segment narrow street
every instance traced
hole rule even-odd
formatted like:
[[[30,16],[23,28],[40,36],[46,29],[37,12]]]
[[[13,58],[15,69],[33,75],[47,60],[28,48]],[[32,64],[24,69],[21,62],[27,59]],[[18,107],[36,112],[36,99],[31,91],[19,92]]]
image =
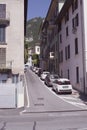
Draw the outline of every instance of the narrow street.
[[[78,95],[79,94],[75,92],[75,91],[74,89],[72,94],[64,94],[59,95],[52,91],[52,88],[48,88],[44,83],[45,82],[41,81],[39,77],[34,73],[30,70],[28,70],[26,74],[27,84],[29,103],[29,107],[26,108],[26,112],[54,112],[61,111],[59,112],[66,111],[71,111],[84,110],[86,109],[87,111],[87,106],[81,99],[77,97]]]
[[[87,106],[85,102],[80,98],[78,94],[74,89],[72,94],[63,94],[59,95],[52,91],[52,89],[47,87],[40,79],[36,74],[29,70],[26,72],[27,90],[27,95],[29,103],[23,110],[23,108],[19,109],[0,110],[0,130],[41,130],[87,130]]]

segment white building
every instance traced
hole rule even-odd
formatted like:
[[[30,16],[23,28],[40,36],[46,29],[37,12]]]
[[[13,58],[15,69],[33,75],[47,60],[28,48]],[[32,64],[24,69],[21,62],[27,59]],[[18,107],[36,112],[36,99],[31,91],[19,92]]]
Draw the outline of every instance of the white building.
[[[24,67],[24,38],[26,21],[27,7],[27,0],[0,0],[0,108],[7,108],[20,107],[24,105],[24,89],[23,85]]]
[[[59,73],[62,77],[69,78],[74,88],[75,88],[82,92],[87,94],[87,35],[87,16],[86,11],[87,13],[87,6],[86,8],[87,2],[87,0],[64,0],[66,1],[58,0],[52,0],[50,5],[44,24],[43,22],[42,30],[41,34],[45,33],[46,34],[46,38],[45,39],[43,34],[42,36],[43,36],[41,40],[41,61],[45,60],[44,61],[45,65],[48,70],[52,70],[52,68],[53,68],[55,72]],[[51,60],[50,62],[49,56],[50,52],[54,52],[54,59],[53,61]],[[60,5],[58,9],[57,5]],[[62,9],[61,7],[62,5]]]
[[[59,68],[60,74],[62,77],[66,77],[70,79],[73,86],[77,89],[82,92],[87,93],[87,35],[87,14],[86,16],[87,9],[86,4],[87,6],[87,0],[66,0],[66,1],[58,17],[57,16],[58,30],[59,42],[58,40],[59,46]]]
[[[26,0],[25,1],[24,3],[24,0],[0,0],[0,69],[11,69],[13,75],[14,74],[19,74],[19,75],[24,73],[24,26],[25,16],[24,11],[25,13],[27,8],[23,8],[25,7]]]
[[[41,45],[37,44],[35,46],[35,54],[41,55],[40,54],[40,46]]]

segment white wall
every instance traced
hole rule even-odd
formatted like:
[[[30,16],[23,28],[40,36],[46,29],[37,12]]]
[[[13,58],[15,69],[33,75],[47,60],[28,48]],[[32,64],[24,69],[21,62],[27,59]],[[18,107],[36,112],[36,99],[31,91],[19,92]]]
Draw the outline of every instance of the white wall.
[[[19,82],[17,85],[17,106],[18,108],[23,107],[24,107],[24,87],[22,83],[23,82]]]
[[[15,98],[16,100],[15,91],[15,84],[0,84],[0,108],[15,108],[16,107],[16,103]]]
[[[8,61],[12,61],[12,71],[15,73],[23,73],[24,67],[24,0],[0,0],[1,5],[2,4],[6,4],[6,11],[9,12],[10,16],[10,24],[7,28],[6,26],[6,41],[7,45],[5,46],[7,50],[6,53],[6,60]]]
[[[60,33],[61,35],[62,33],[62,40],[63,42],[59,44],[59,49],[60,51],[63,50],[63,63],[60,63],[59,68],[60,66],[60,72],[62,69],[63,73],[63,77],[69,78],[68,77],[67,71],[69,68],[70,72],[70,78],[72,85],[78,89],[78,90],[83,91],[84,87],[83,89],[83,61],[82,44],[84,44],[82,40],[82,33],[81,22],[80,1],[77,2],[79,2],[79,6],[77,10],[75,10],[75,11],[72,15],[72,9],[70,6],[69,11],[69,20],[65,25],[65,19],[62,20],[62,29]],[[78,25],[77,30],[75,34],[72,33],[72,18],[76,16],[77,12],[79,15],[79,27]],[[70,59],[66,60],[65,57],[65,47],[67,46],[70,45]],[[78,38],[78,48],[79,52],[78,55],[75,55],[75,38]],[[79,68],[79,78],[80,82],[78,85],[76,82],[76,69],[77,65]],[[66,29],[67,25],[69,29],[69,35],[70,36],[66,37]]]
[[[17,108],[24,107],[24,87],[22,82],[20,82],[16,84],[8,83],[0,83],[0,108],[14,108],[19,107]]]

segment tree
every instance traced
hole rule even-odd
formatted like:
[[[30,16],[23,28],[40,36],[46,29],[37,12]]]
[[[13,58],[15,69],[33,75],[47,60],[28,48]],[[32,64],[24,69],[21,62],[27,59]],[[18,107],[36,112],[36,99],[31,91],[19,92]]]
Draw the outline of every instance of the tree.
[[[33,54],[32,56],[32,60],[34,65],[35,66],[39,67],[39,56],[37,54]]]
[[[28,44],[25,40],[24,45],[24,62],[25,64],[28,60]]]

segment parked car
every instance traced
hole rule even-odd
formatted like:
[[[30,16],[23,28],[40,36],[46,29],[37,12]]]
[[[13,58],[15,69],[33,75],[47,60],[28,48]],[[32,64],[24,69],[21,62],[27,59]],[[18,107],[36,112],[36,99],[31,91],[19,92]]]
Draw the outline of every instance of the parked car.
[[[33,67],[33,72],[35,72],[37,68],[38,67]]]
[[[48,74],[49,74],[51,73],[47,71],[43,71],[40,77],[41,80],[44,80]]]
[[[26,64],[24,66],[24,72],[26,72],[29,66]]]
[[[40,77],[42,73],[42,69],[40,68],[38,68],[37,75]]]
[[[58,79],[53,81],[53,90],[57,91],[55,92],[58,93],[72,93],[72,86],[69,79],[61,78]]]
[[[38,73],[38,69],[40,68],[36,68],[35,73],[36,75]]]
[[[44,82],[48,87],[52,87],[53,83],[53,81],[59,78],[59,75],[55,74],[48,74],[45,79]]]

